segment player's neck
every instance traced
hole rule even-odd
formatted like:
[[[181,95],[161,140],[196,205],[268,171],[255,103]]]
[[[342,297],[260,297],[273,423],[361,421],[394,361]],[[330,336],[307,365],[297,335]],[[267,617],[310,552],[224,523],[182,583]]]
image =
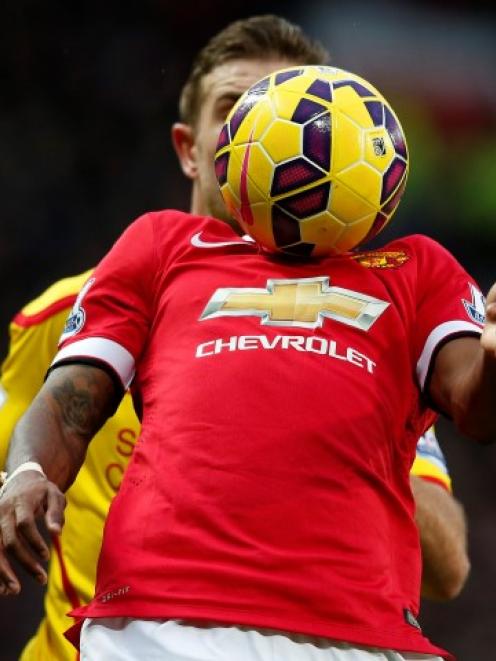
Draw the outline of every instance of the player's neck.
[[[191,195],[190,213],[195,215],[210,216],[217,218],[231,227],[235,233],[241,236],[244,235],[244,232],[237,222],[233,219],[217,216],[210,209],[206,208],[201,197],[193,186],[192,197]]]

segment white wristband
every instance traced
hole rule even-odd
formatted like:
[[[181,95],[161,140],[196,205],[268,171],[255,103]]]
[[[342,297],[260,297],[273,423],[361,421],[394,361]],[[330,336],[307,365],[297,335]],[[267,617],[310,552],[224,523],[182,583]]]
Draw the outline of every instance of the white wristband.
[[[28,461],[21,464],[9,475],[4,472],[0,473],[0,497],[3,493],[8,483],[15,477],[22,472],[27,471],[36,471],[40,473],[45,477],[46,476],[42,467],[38,462]]]

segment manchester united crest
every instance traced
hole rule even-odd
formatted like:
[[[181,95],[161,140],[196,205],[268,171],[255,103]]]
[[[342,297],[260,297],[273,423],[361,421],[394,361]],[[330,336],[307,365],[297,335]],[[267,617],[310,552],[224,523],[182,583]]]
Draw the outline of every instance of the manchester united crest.
[[[359,264],[367,268],[398,268],[407,262],[409,258],[408,254],[402,251],[365,251],[352,256]]]

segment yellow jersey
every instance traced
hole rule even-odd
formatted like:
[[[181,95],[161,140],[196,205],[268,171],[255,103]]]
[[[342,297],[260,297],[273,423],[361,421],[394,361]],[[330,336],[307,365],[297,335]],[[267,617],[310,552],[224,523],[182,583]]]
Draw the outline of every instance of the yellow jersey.
[[[133,409],[130,394],[126,394],[113,418],[109,419],[90,444],[85,462],[75,482],[66,494],[67,504],[63,532],[53,542],[45,602],[45,615],[34,637],[29,641],[22,654],[21,661],[74,661],[79,657],[72,645],[62,635],[74,622],[64,614],[76,606],[86,604],[93,597],[96,567],[105,520],[111,500],[118,489],[139,432],[139,423]],[[10,345],[8,355],[2,366],[0,389],[0,469],[4,465],[9,441],[14,425],[27,408],[41,386],[48,367],[57,351],[57,345],[67,317],[79,291],[92,272],[88,272],[59,281],[30,303],[15,317],[10,326]],[[432,428],[419,441],[412,473],[429,480],[434,480],[450,490],[450,480],[444,459]]]
[[[85,462],[76,480],[67,493],[66,519],[61,535],[53,541],[44,606],[45,615],[36,633],[23,651],[20,661],[77,660],[77,651],[64,637],[63,632],[75,622],[65,614],[74,607],[87,603],[93,597],[96,567],[104,525],[110,502],[117,490],[139,434],[139,423],[133,409],[130,395],[126,393],[116,413],[102,428],[90,444]],[[10,345],[8,355],[2,366],[0,394],[0,468],[4,465],[9,441],[14,425],[27,408],[42,384],[48,367],[57,350],[57,344],[69,312],[80,289],[89,276],[89,272],[57,282],[29,304],[15,317],[10,326]]]

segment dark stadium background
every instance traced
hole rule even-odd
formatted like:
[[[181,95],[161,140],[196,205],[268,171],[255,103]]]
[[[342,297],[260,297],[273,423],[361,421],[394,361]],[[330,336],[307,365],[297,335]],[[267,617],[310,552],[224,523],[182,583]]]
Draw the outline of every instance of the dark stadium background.
[[[128,222],[144,210],[168,207],[187,208],[189,186],[180,174],[169,140],[169,126],[176,117],[176,100],[194,54],[211,35],[232,19],[272,10],[302,24],[310,33],[321,38],[331,50],[335,64],[364,75],[386,94],[402,119],[409,141],[412,171],[406,195],[386,236],[420,231],[442,241],[479,280],[485,290],[495,278],[496,221],[496,62],[495,15],[488,4],[467,2],[312,1],[300,2],[169,2],[158,0],[63,3],[16,0],[2,4],[0,15],[0,302],[0,354],[6,353],[8,321],[18,308],[57,278],[79,272],[96,263]],[[459,661],[491,661],[496,653],[496,447],[480,448],[461,439],[446,422],[441,424],[439,434],[452,471],[456,495],[464,503],[469,519],[472,572],[463,594],[450,605],[422,604],[421,623],[428,636],[458,654]],[[13,660],[41,613],[42,591],[28,580],[20,598],[0,601],[0,660]]]

